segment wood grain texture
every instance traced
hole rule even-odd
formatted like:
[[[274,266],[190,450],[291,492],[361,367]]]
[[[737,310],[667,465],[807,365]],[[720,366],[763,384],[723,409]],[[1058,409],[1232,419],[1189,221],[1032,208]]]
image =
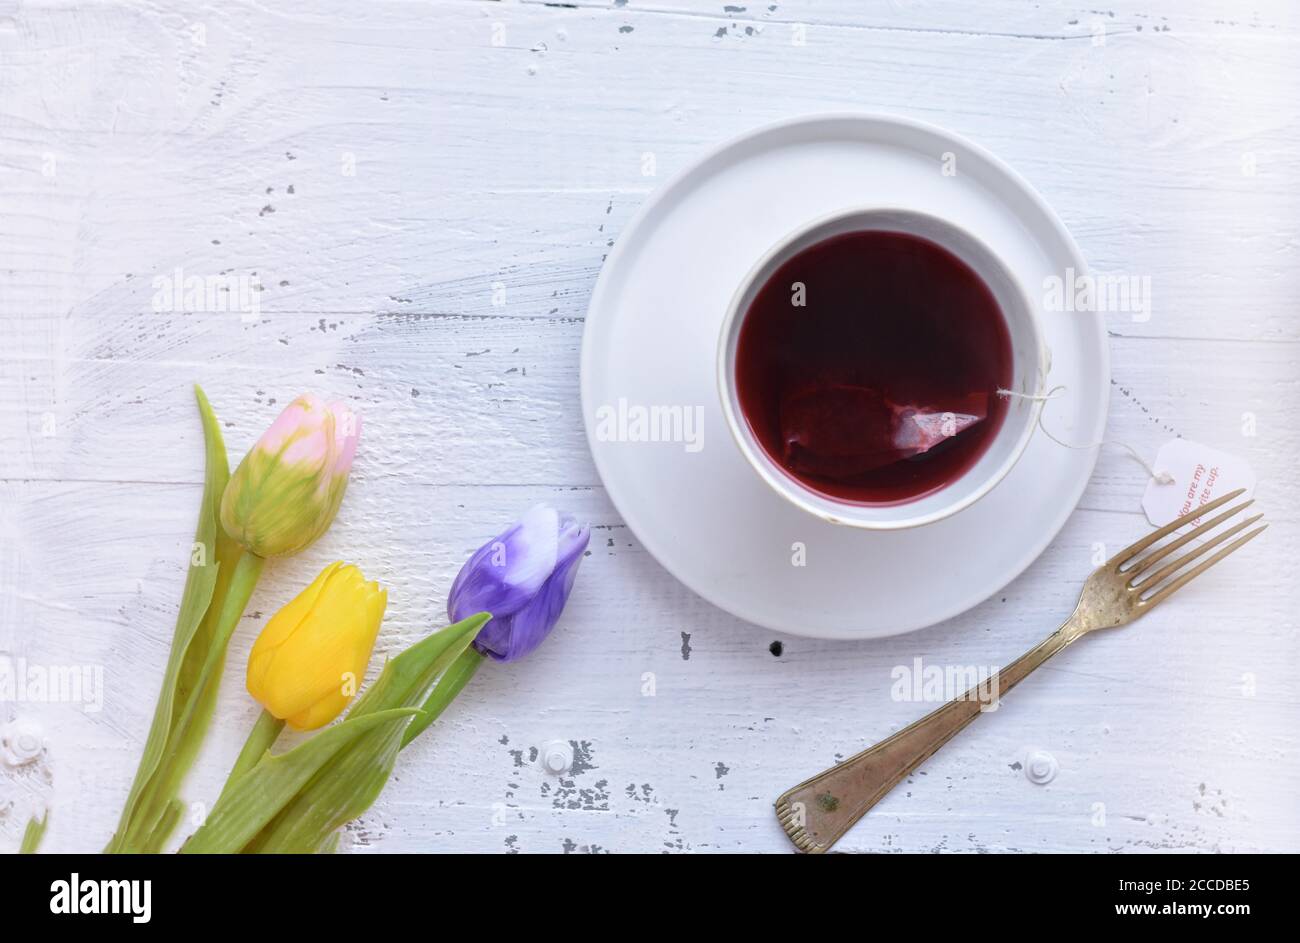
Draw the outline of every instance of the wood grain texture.
[[[303,389],[348,398],[367,422],[354,480],[336,527],[305,556],[270,566],[233,644],[216,727],[185,796],[210,803],[254,716],[241,671],[257,627],[324,563],[342,555],[393,589],[380,650],[390,654],[439,623],[447,589],[465,555],[533,501],[552,500],[593,521],[591,552],[560,630],[530,659],[480,674],[343,842],[352,851],[788,851],[770,804],[784,788],[904,726],[930,706],[891,698],[891,671],[920,657],[938,666],[1006,663],[1061,623],[1100,543],[1115,549],[1143,533],[1141,466],[1107,449],[1078,511],[1048,551],[1018,580],[963,616],[907,637],[853,644],[770,637],[698,600],[650,559],[612,508],[587,453],[578,400],[578,355],[587,300],[606,253],[646,195],[711,145],[761,123],[820,110],[887,110],[939,123],[988,146],[1024,174],[1061,214],[1096,271],[1151,276],[1152,317],[1110,314],[1114,382],[1109,436],[1150,456],[1176,434],[1248,457],[1273,528],[1259,544],[1137,627],[1069,649],[888,796],[840,845],[846,851],[1300,851],[1295,730],[1297,538],[1298,234],[1297,14],[1283,1],[1240,12],[1207,2],[1122,2],[1100,14],[1070,3],[638,2],[233,3],[197,14],[178,0],[84,4],[0,0],[0,656],[102,670],[103,706],[0,702],[0,720],[39,723],[47,742],[37,763],[0,769],[0,847],[15,847],[30,806],[51,803],[48,851],[95,850],[110,834],[143,743],[172,626],[201,485],[201,434],[189,385],[204,384],[237,458],[282,405]],[[154,280],[176,273],[256,283],[256,311],[159,311]],[[568,775],[544,773],[535,753],[553,740],[572,741],[579,761]],[[1061,773],[1041,787],[1019,769],[1031,747],[1054,754]]]

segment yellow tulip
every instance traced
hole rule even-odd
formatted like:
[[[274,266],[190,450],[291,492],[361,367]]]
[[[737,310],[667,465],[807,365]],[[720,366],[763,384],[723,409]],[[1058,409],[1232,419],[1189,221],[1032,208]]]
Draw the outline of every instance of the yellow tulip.
[[[336,562],[326,567],[307,588],[271,618],[254,644],[247,667],[247,690],[265,709],[297,731],[319,728],[339,715],[355,693],[366,668],[386,608],[387,592],[374,582],[367,582],[357,567]]]

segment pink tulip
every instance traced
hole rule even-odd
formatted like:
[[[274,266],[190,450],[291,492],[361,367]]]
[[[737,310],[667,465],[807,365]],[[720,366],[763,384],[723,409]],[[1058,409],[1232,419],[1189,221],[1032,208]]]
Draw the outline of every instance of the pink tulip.
[[[221,522],[227,533],[248,551],[261,557],[287,556],[301,551],[320,537],[332,523],[345,492],[360,431],[360,418],[341,402],[325,403],[311,394],[303,394],[286,407],[241,462],[227,484],[221,503]]]

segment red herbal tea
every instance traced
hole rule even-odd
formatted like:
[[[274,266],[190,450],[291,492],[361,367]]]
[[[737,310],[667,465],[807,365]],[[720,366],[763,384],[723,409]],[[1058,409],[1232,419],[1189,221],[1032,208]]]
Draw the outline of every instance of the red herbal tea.
[[[1007,401],[995,392],[1012,384],[1012,357],[1009,330],[992,292],[964,261],[930,240],[900,232],[864,231],[836,235],[801,251],[780,266],[759,289],[743,318],[735,360],[737,396],[744,416],[766,454],[796,480],[833,499],[860,504],[892,504],[918,499],[956,480],[976,462],[996,436],[1006,414]]]

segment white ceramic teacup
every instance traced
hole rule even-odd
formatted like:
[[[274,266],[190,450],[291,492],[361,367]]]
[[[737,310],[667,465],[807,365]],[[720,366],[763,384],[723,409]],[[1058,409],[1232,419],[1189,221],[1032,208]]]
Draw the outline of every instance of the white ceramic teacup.
[[[832,523],[882,530],[916,527],[949,517],[981,498],[1001,481],[1024,453],[1035,427],[1037,403],[1027,398],[1011,397],[1000,429],[975,463],[960,476],[938,490],[907,502],[875,505],[841,501],[809,487],[772,460],[757,439],[740,405],[735,379],[736,355],[741,326],[754,298],[773,273],[796,254],[829,238],[850,232],[873,231],[901,232],[937,243],[968,265],[991,291],[1006,321],[1012,349],[1012,390],[1030,396],[1040,393],[1049,366],[1035,307],[1005,264],[983,243],[967,231],[940,218],[910,210],[887,208],[865,208],[837,212],[804,226],[784,238],[756,263],[734,294],[722,325],[717,362],[718,383],[726,422],[745,459],[777,494],[804,510]]]

